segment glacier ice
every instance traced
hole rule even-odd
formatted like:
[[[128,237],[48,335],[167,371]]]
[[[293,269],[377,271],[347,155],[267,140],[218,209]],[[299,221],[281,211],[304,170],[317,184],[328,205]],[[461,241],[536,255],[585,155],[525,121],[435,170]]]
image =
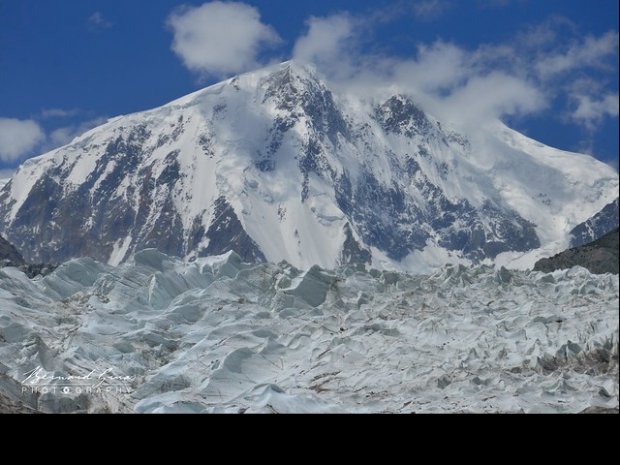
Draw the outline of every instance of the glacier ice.
[[[618,275],[593,275],[581,268],[545,273],[485,267],[446,266],[426,276],[348,267],[330,271],[314,267],[304,272],[286,263],[249,265],[233,253],[187,263],[147,249],[117,268],[84,258],[65,263],[49,275],[32,280],[15,268],[0,269],[0,394],[41,411],[70,412],[577,412],[593,407],[618,408]],[[70,387],[94,383],[104,374],[101,388],[113,384],[115,389],[81,390]],[[32,381],[33,372],[48,376]]]

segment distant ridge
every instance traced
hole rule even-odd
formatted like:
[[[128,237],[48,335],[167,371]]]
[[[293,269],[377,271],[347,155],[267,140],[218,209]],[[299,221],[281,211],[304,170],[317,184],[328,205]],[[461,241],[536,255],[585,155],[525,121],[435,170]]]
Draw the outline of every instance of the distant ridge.
[[[608,273],[619,274],[619,228],[617,228],[595,241],[585,245],[569,249],[552,257],[539,260],[534,267],[535,271],[551,272],[560,269],[570,268],[574,266],[581,266],[596,274],[601,274]]]

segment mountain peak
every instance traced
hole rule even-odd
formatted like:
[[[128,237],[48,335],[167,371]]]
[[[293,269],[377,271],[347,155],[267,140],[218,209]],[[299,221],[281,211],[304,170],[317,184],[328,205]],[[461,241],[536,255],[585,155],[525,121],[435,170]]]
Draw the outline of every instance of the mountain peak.
[[[265,75],[260,79],[260,86],[264,88],[267,96],[282,94],[295,95],[302,94],[306,92],[318,92],[327,90],[326,86],[319,78],[314,69],[309,66],[298,63],[294,61],[288,61],[271,68],[266,68],[260,72]]]
[[[320,79],[314,65],[307,63],[305,63],[292,59],[277,64],[260,69],[257,71],[258,73],[273,74],[283,72],[287,72],[289,75],[304,79],[319,81]]]
[[[330,89],[310,66],[289,61],[237,76],[156,109],[114,119],[67,145],[23,164],[0,193],[0,231],[31,262],[58,262],[85,255],[117,265],[138,250],[152,248],[190,260],[206,255],[234,250],[244,260],[286,261],[302,269],[316,264],[328,268],[356,261],[375,266],[419,271],[447,262],[477,262],[528,253],[541,246],[566,243],[570,229],[590,217],[617,197],[618,177],[611,169],[589,158],[561,152],[504,131],[493,135],[493,147],[470,145],[465,134],[454,134],[428,115],[407,95],[342,97]]]

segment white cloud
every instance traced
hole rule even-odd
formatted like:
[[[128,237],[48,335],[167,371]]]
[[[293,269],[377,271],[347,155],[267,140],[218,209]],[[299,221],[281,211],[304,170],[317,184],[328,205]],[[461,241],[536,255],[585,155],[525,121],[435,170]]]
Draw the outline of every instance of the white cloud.
[[[269,26],[261,22],[260,15],[257,9],[243,3],[214,1],[198,7],[186,7],[170,15],[167,22],[173,33],[172,49],[181,59],[186,67],[193,71],[209,75],[220,76],[241,72],[254,68],[260,64],[259,54],[264,47],[272,46],[282,41],[277,33]]]
[[[560,34],[564,38],[573,36],[576,32],[578,28],[574,22],[567,18],[562,16],[555,15],[546,19],[539,23],[529,25],[524,27],[516,36],[512,42],[520,44],[518,45],[529,50],[541,50],[557,41]]]
[[[436,19],[449,9],[451,5],[448,1],[442,0],[422,0],[414,3],[413,6],[413,10],[417,18],[424,20],[429,20]]]
[[[15,172],[15,169],[0,169],[0,186],[2,186],[12,177]]]
[[[576,69],[590,67],[597,68],[605,66],[606,58],[612,56],[617,55],[618,47],[618,31],[611,31],[599,37],[588,36],[581,42],[572,44],[566,51],[545,56],[540,56],[535,66],[541,78],[547,79]]]
[[[78,124],[66,126],[53,130],[49,135],[48,141],[45,145],[44,150],[50,150],[68,144],[74,139],[87,131],[105,123],[108,118],[102,117],[93,119]]]
[[[485,121],[489,121],[502,116],[520,115],[534,113],[546,107],[547,102],[541,91],[533,84],[518,78],[499,72],[493,72],[484,76],[475,76],[469,79],[466,84],[457,88],[447,97],[440,102],[443,116],[458,122],[462,125],[475,126]]]
[[[356,92],[366,96],[368,87],[387,94],[402,92],[412,95],[423,108],[436,116],[456,124],[476,127],[503,116],[528,114],[540,111],[548,104],[547,99],[534,81],[527,76],[498,70],[496,62],[514,54],[513,48],[484,46],[472,51],[440,40],[430,44],[419,44],[408,59],[364,52],[361,46],[372,21],[346,14],[338,14],[324,18],[310,18],[307,33],[298,39],[294,48],[294,59],[313,63],[321,73],[335,85],[347,92]]]
[[[440,42],[419,47],[415,59],[395,61],[389,68],[384,80],[413,95],[423,108],[442,119],[474,130],[485,123],[507,116],[532,114],[544,109],[548,104],[548,100],[537,84],[526,77],[511,74],[486,67],[477,50],[471,53],[452,44]]]
[[[403,92],[412,95],[420,106],[430,113],[453,123],[474,126],[509,116],[521,117],[538,113],[551,107],[555,109],[554,117],[565,118],[570,112],[569,120],[590,129],[607,116],[617,116],[617,101],[610,97],[598,100],[591,96],[607,86],[609,77],[617,73],[618,33],[614,31],[598,36],[579,36],[579,31],[571,21],[562,17],[551,17],[539,24],[530,26],[507,42],[482,44],[472,50],[440,40],[418,44],[408,57],[397,57],[384,53],[377,53],[369,42],[374,28],[382,20],[392,20],[384,15],[353,16],[344,12],[323,18],[309,18],[307,32],[298,39],[294,48],[294,59],[313,63],[321,74],[341,90],[367,95],[367,89],[382,90],[384,94]],[[588,91],[577,89],[574,84],[585,76],[589,78]],[[433,2],[417,2],[410,5],[432,9]],[[574,101],[571,107],[571,95],[579,95]]]
[[[329,68],[331,72],[338,70],[341,75],[345,73],[349,66],[347,57],[349,54],[347,49],[354,46],[361,24],[355,24],[355,20],[349,14],[338,14],[325,18],[312,17],[306,21],[308,29],[306,33],[298,38],[294,46],[293,55],[294,59],[301,62],[312,63],[323,68]]]
[[[577,95],[573,96],[576,103],[576,107],[571,116],[574,121],[584,124],[587,128],[591,130],[606,117],[617,117],[619,113],[619,97],[618,93],[611,93],[597,100],[588,95]]]
[[[0,118],[0,160],[7,162],[14,162],[32,150],[46,138],[44,132],[37,122],[33,120],[22,120],[10,118]]]
[[[40,113],[40,117],[44,119],[57,118],[64,118],[71,117],[76,115],[80,112],[76,109],[67,110],[59,108],[49,108],[47,109],[43,109]]]
[[[69,143],[75,138],[87,131],[106,122],[107,118],[100,117],[92,119],[81,123],[60,127],[46,134],[42,127],[34,120],[21,120],[9,118],[0,118],[0,162],[12,163],[35,153],[43,153]]]
[[[80,133],[74,129],[76,128],[69,126],[67,127],[62,127],[54,130],[50,133],[49,142],[48,146],[52,149],[66,144],[70,142],[75,137]]]
[[[91,29],[96,30],[110,29],[113,25],[110,21],[108,21],[100,11],[95,11],[88,19],[88,24]]]
[[[435,92],[453,88],[467,79],[472,73],[470,61],[471,57],[462,49],[452,44],[440,41],[428,45],[423,43],[418,46],[416,59],[398,60],[394,66],[394,77],[397,82],[405,83],[423,92]]]

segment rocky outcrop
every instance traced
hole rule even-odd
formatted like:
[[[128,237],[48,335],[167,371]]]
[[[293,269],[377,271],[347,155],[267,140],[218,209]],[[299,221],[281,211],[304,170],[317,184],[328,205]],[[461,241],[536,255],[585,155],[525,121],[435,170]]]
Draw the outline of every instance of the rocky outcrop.
[[[13,245],[0,236],[0,268],[9,266],[18,268],[31,278],[40,275],[45,275],[53,271],[56,267],[52,265],[27,263]]]
[[[610,273],[619,274],[619,228],[615,229],[594,242],[567,250],[550,258],[541,259],[534,266],[535,271],[551,272],[560,269],[570,268],[574,266],[581,266],[596,274]]]
[[[14,246],[7,241],[0,235],[0,266],[21,266],[25,264],[25,262],[23,258],[15,248]]]
[[[619,200],[617,197],[614,201],[608,204],[599,212],[584,222],[576,226],[571,232],[571,247],[575,247],[589,243],[601,237],[606,233],[619,226]]]

